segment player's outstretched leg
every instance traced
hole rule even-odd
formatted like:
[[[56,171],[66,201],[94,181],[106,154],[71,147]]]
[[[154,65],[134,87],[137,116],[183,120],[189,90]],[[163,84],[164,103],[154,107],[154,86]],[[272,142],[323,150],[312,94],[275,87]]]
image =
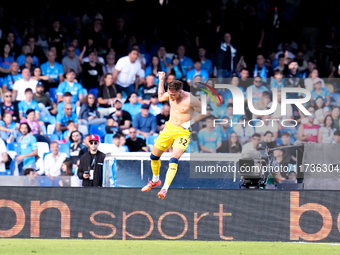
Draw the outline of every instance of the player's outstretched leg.
[[[158,197],[162,199],[164,199],[168,190],[169,187],[175,176],[177,172],[178,164],[178,159],[173,157],[169,160],[169,168],[168,168],[165,180],[165,182],[161,190],[158,194]]]
[[[153,176],[152,181],[149,181],[147,185],[142,188],[141,191],[144,192],[149,191],[151,188],[156,187],[161,185],[161,181],[159,179],[159,173],[161,165],[160,157],[156,157],[155,155],[151,154],[150,158],[151,160],[151,169],[152,167]]]

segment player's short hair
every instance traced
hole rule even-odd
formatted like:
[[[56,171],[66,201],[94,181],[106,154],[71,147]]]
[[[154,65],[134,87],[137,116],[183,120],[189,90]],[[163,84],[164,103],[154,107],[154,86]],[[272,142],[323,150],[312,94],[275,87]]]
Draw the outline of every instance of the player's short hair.
[[[181,81],[177,80],[173,81],[168,84],[168,89],[171,90],[175,91],[179,91],[183,89],[183,83]]]

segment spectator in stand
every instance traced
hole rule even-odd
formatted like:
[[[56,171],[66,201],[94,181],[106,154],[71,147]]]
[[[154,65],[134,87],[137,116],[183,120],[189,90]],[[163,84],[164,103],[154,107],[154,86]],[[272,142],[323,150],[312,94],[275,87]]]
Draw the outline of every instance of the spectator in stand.
[[[69,139],[72,132],[76,130],[77,130],[77,129],[74,122],[72,120],[68,120],[67,123],[67,129],[63,134],[63,139],[66,143],[70,143]]]
[[[142,151],[147,152],[148,150],[144,139],[137,137],[136,138],[137,132],[137,131],[134,127],[130,127],[132,128],[129,128],[129,137],[126,141],[126,145],[128,146],[130,152],[135,152]]]
[[[273,67],[272,65],[273,69],[274,67],[274,71],[278,70],[283,72],[284,70],[285,65],[284,62],[285,56],[284,54],[280,54],[278,57],[277,63],[278,65]]]
[[[255,129],[256,133],[260,134],[261,136],[261,141],[264,141],[264,136],[267,131],[271,131],[273,135],[273,139],[275,142],[278,136],[278,131],[279,131],[277,122],[273,120],[271,120],[271,116],[269,115],[264,115],[262,116],[261,117],[262,121],[260,121],[262,125],[260,127],[260,124],[256,125]]]
[[[30,47],[30,53],[31,53],[38,58],[38,61],[41,62],[45,56],[45,55],[41,47],[36,45],[36,40],[34,36],[33,35],[29,35],[26,37],[27,43]]]
[[[31,88],[27,88],[25,91],[25,100],[21,101],[18,105],[19,111],[19,116],[20,120],[26,118],[26,114],[27,110],[32,109],[36,112],[36,120],[40,120],[40,114],[39,107],[37,102],[33,100],[33,92]]]
[[[7,39],[5,43],[7,43],[10,47],[10,55],[16,58],[20,55],[21,51],[21,47],[15,42],[16,38],[14,32],[10,31],[7,35],[6,39]]]
[[[22,70],[22,74],[23,78],[15,82],[15,83],[13,86],[13,94],[12,101],[21,101],[25,100],[26,96],[26,90],[29,89],[34,93],[36,92],[36,87],[37,83],[33,78],[32,80],[31,75],[29,69],[26,68]],[[32,96],[33,98],[33,93]]]
[[[323,80],[319,78],[319,72],[317,68],[313,69],[309,76],[304,80],[305,88],[311,92],[314,88],[314,85],[315,81],[319,81],[321,80],[321,88],[326,88],[324,80]]]
[[[334,140],[333,143],[338,143],[336,144],[340,143],[340,130],[336,130],[334,133],[333,140]]]
[[[244,154],[250,151],[255,150],[256,150],[257,143],[258,144],[261,140],[261,135],[257,133],[254,133],[251,137],[251,141],[245,144],[242,149],[242,154]]]
[[[274,74],[272,68],[269,66],[268,68],[265,64],[265,59],[263,55],[258,53],[255,66],[253,72],[253,76],[254,78],[259,77],[261,78],[263,83],[266,84],[270,82],[270,78],[272,78]]]
[[[199,58],[195,58],[193,62],[194,67],[195,68],[187,72],[186,76],[186,80],[190,86],[191,86],[193,82],[193,78],[198,75],[201,76],[201,81],[202,83],[206,83],[208,81],[209,77],[209,73],[205,70],[201,68],[202,66],[201,61]]]
[[[223,100],[227,106],[229,103],[233,103],[233,98],[232,94],[230,90],[226,90],[228,91],[222,92],[223,94]],[[245,92],[244,87],[240,86],[240,79],[236,76],[235,76],[231,78],[230,84],[235,86],[239,88],[244,94]]]
[[[3,93],[2,101],[4,101],[0,103],[1,110],[1,114],[2,118],[4,118],[4,114],[7,113],[11,114],[13,118],[13,121],[18,122],[19,122],[19,112],[17,102],[12,102],[12,92],[8,90]]]
[[[72,95],[72,103],[76,104],[76,106],[80,106],[84,98],[83,89],[82,85],[79,83],[75,82],[76,72],[72,69],[68,69],[66,72],[66,80],[59,84],[57,91],[58,98],[58,102],[62,101],[62,97],[65,92],[70,92]]]
[[[98,93],[98,100],[99,106],[98,110],[101,118],[108,116],[114,109],[113,105],[115,101],[115,99],[119,98],[120,100],[122,97],[121,92],[119,86],[116,86],[113,82],[113,78],[112,74],[108,72],[104,74],[104,84],[101,86],[99,86]]]
[[[59,151],[59,145],[56,141],[52,141],[50,145],[51,151],[52,152],[46,155],[44,161],[44,165],[45,175],[49,177],[56,177],[61,175],[62,174],[62,170],[61,170],[63,162],[67,159],[67,154]]]
[[[161,68],[162,70],[166,70],[166,68],[170,65],[171,61],[171,59],[166,57],[167,53],[166,49],[164,45],[160,45],[158,49],[158,53],[157,54],[158,58],[160,61]],[[146,73],[145,75],[147,75]],[[153,59],[152,60],[153,62]],[[158,75],[158,72],[157,73]]]
[[[331,109],[329,106],[325,106],[324,99],[323,101],[322,97],[317,97],[316,101],[315,102],[315,110],[316,108],[315,114],[315,118],[317,123],[315,124],[323,125],[325,117],[329,114],[330,114]]]
[[[75,130],[71,132],[70,137],[70,143],[71,141],[70,150],[70,158],[74,167],[78,165],[79,163],[80,158],[83,154],[82,153],[82,149],[83,151],[85,147],[86,148],[85,144],[83,143],[82,134],[77,130]]]
[[[334,122],[332,117],[330,116],[332,115],[328,115],[324,118],[324,122],[322,128],[321,126],[318,132],[318,143],[331,143],[334,141],[333,137],[336,130],[334,127]]]
[[[7,152],[7,149],[5,144],[3,140],[1,138],[0,140],[0,172],[2,172],[2,173],[6,171],[5,163],[9,160]]]
[[[71,104],[72,108],[72,112],[76,113],[76,106],[73,102],[72,104],[73,95],[69,92],[65,92],[62,99],[64,100],[60,102],[59,102],[57,106],[57,111],[58,113],[63,112],[66,104]]]
[[[62,56],[64,55],[65,51],[66,35],[61,31],[60,26],[60,21],[58,20],[54,20],[52,26],[52,28],[49,32],[48,30],[47,36],[49,45],[55,47],[57,50],[57,55]]]
[[[276,140],[275,141],[274,136],[272,132],[270,131],[266,131],[264,135],[263,136],[263,140],[267,145],[269,149],[277,147]]]
[[[224,97],[222,95],[218,94],[218,96],[216,94],[214,94],[214,99],[215,97],[216,106],[215,103],[211,103],[210,105],[213,111],[212,114],[213,115],[217,118],[221,118],[227,115],[227,108],[225,104],[224,103]],[[219,95],[220,99],[221,97],[222,105],[220,102],[218,98]]]
[[[229,117],[223,117],[222,119],[223,121],[221,123],[215,130],[219,132],[222,138],[222,141],[228,140],[229,139],[229,135],[234,131],[233,127],[230,126],[230,121]]]
[[[135,92],[138,84],[136,83],[136,79],[141,69],[141,63],[137,60],[139,51],[135,48],[131,48],[129,53],[128,56],[123,57],[119,59],[115,67],[115,70],[113,74],[113,82],[119,86],[121,91],[128,95],[133,92]]]
[[[244,92],[248,88],[251,84],[252,86],[252,79],[249,79],[249,72],[246,68],[242,68],[240,71],[240,78],[238,87],[242,87]]]
[[[166,68],[163,69],[161,63],[161,62],[158,56],[156,55],[155,55],[151,58],[151,62],[150,66],[147,67],[145,71],[145,75],[147,78],[147,76],[152,74],[155,78],[155,82],[154,83],[158,85],[159,81],[158,76],[158,72],[162,71],[165,72]],[[170,61],[169,62],[170,64]]]
[[[157,130],[157,126],[156,117],[148,112],[150,107],[148,104],[143,104],[141,108],[141,112],[136,115],[133,119],[132,126],[137,129],[137,134],[143,135],[145,139],[149,136],[154,134]]]
[[[314,89],[311,93],[311,97],[313,98],[314,102],[315,102],[318,97],[322,97],[323,100],[326,101],[325,106],[329,106],[331,101],[331,99],[329,91],[325,88],[323,88],[321,87],[322,81],[320,78],[315,78],[313,81],[314,85]]]
[[[23,78],[22,74],[20,73],[19,72],[19,66],[17,62],[15,61],[13,61],[10,66],[9,70],[10,70],[9,74],[4,78],[2,88],[4,92],[8,90],[12,91],[13,87],[15,82]]]
[[[262,99],[260,100],[255,101],[253,104],[254,108],[258,110],[264,110],[268,109],[268,105],[271,103],[271,99],[270,96],[269,91],[264,91],[262,94]],[[257,118],[255,114],[253,114],[253,119],[255,119]],[[280,111],[280,109],[277,108],[275,109]]]
[[[19,163],[19,173],[22,174],[22,170],[29,168],[37,169],[35,164],[36,160],[36,156],[38,156],[37,140],[34,136],[30,134],[31,130],[28,124],[26,123],[21,123],[19,127],[19,130],[22,135],[18,140],[19,145],[20,143],[21,154],[16,156],[15,160]]]
[[[333,119],[334,124],[334,128],[337,128],[335,129],[340,130],[340,108],[338,107],[333,107],[332,112],[331,110],[331,115]]]
[[[11,55],[10,54],[11,49],[9,44],[7,43],[6,42],[3,46],[3,51],[1,51],[0,56],[0,67],[4,69],[8,69],[13,61],[15,60],[13,56]]]
[[[44,135],[43,130],[42,130],[40,125],[44,125],[44,123],[42,123],[40,124],[36,119],[36,115],[34,110],[32,109],[28,109],[26,113],[26,119],[23,119],[19,122],[22,123],[27,123],[30,127],[31,131],[30,133],[35,136],[38,142],[44,142],[49,143],[49,141],[42,135]]]
[[[254,128],[248,125],[248,119],[246,115],[244,115],[240,118],[239,122],[242,124],[238,124],[234,126],[233,125],[234,132],[238,135],[239,139],[239,142],[243,145],[251,141],[251,138],[254,133]]]
[[[298,71],[298,65],[297,60],[293,59],[293,60],[288,61],[287,54],[285,56],[285,68],[283,73],[284,73],[285,80],[284,87],[302,87],[303,81],[302,76]],[[298,97],[298,93],[287,93],[287,98],[296,98]],[[288,66],[287,64],[288,62]]]
[[[315,116],[315,108],[313,107],[308,107],[307,111],[311,113],[311,115],[307,115],[308,121],[309,122],[305,124],[303,123],[302,122],[298,128],[298,138],[300,141],[311,142],[317,142],[318,133],[319,127],[319,125],[314,124]]]
[[[153,74],[149,74],[146,78],[146,84],[141,87],[140,88],[138,91],[138,102],[142,104],[144,103],[149,104],[150,102],[151,97],[153,94],[157,94],[158,90],[158,86],[155,83],[155,77]]]
[[[100,118],[100,114],[97,109],[97,100],[94,95],[95,94],[89,93],[85,98],[80,110],[79,115],[79,124],[90,126],[88,125],[105,125],[107,121],[105,118]]]
[[[275,70],[274,73],[274,79],[271,79],[270,84],[270,89],[272,92],[273,88],[277,88],[278,90],[284,87],[284,84],[283,71],[279,70]]]
[[[129,94],[122,108],[123,110],[128,111],[132,118],[133,119],[135,115],[139,113],[142,106],[142,104],[138,102],[137,93],[133,92],[134,93]]]
[[[24,65],[27,61],[26,58],[28,54],[32,57],[32,60],[30,64],[32,64],[34,66],[39,66],[39,61],[37,57],[32,54],[30,46],[27,44],[22,47],[22,53],[16,60],[18,63],[20,67]]]
[[[13,122],[11,113],[6,112],[8,113],[4,113],[3,118],[4,119],[0,121],[0,137],[5,141],[8,143],[13,142],[17,137],[17,123]]]
[[[113,74],[115,69],[115,53],[112,51],[108,53],[106,57],[106,63],[103,67],[103,73],[106,74],[106,73]]]
[[[78,57],[77,57],[75,52],[75,48],[73,45],[69,45],[67,48],[67,56],[65,56],[62,60],[63,70],[64,68],[64,73],[68,74],[67,73],[67,70],[71,69],[74,70],[76,76],[81,72],[80,63]]]
[[[30,75],[32,75],[31,78],[37,81],[37,84],[44,84],[44,87],[48,87],[49,83],[48,84],[49,77],[46,75],[43,76],[41,72],[41,71],[40,67],[35,67],[33,71],[33,74]]]
[[[296,164],[296,148],[285,148],[284,151],[284,157],[286,160],[287,161],[294,161]],[[283,134],[282,132],[281,138],[282,142],[282,146],[288,146],[292,145],[290,141],[291,140],[291,136],[288,132],[284,132]]]
[[[201,62],[201,68],[207,72],[208,72],[210,78],[211,77],[213,76],[213,68],[212,61],[206,58],[206,51],[204,47],[200,46],[199,48],[198,46],[198,56]]]
[[[284,167],[286,166],[287,168],[289,164],[293,164],[293,161],[288,159],[284,157],[284,151],[285,149],[278,147],[273,151],[273,155],[274,157],[276,162],[280,164],[279,165]],[[288,172],[283,170],[279,172],[283,178],[287,178]]]
[[[227,107],[227,110],[225,116],[229,117],[230,121],[231,124],[231,122],[234,123],[238,123],[239,119],[243,116],[241,115],[233,115],[233,104],[229,103]]]
[[[129,152],[129,149],[127,145],[126,144],[126,136],[125,135],[121,135],[120,138],[120,146],[124,147],[126,152]]]
[[[34,64],[33,63],[33,55],[31,53],[27,53],[29,54],[26,54],[25,59],[25,63],[19,66],[20,70],[24,70],[22,69],[27,68],[31,71],[30,72],[32,76],[34,74],[34,70],[37,66]]]
[[[254,78],[254,84],[248,87],[246,91],[246,95],[248,95],[248,90],[251,90],[252,92],[252,99],[253,103],[259,100],[262,100],[262,94],[265,90],[266,91],[268,92],[268,88],[266,86],[262,85],[262,80],[260,76],[258,76]]]
[[[62,165],[61,170],[61,176],[73,176],[73,168],[72,161],[69,159],[65,159]],[[59,186],[71,186],[71,178],[63,178],[59,180]]]
[[[94,49],[89,49],[88,54],[89,61],[85,62],[83,58],[84,55],[86,50],[86,46],[84,46],[82,51],[78,58],[81,65],[82,73],[82,83],[83,87],[87,89],[88,91],[92,88],[95,88],[99,86],[99,82],[101,77],[103,74],[102,66],[99,62],[97,53]]]
[[[41,70],[43,75],[45,76],[45,75],[49,77],[48,84],[48,88],[55,87],[64,80],[64,73],[63,66],[59,63],[56,62],[56,54],[51,50],[46,53],[48,61],[41,65]]]
[[[167,76],[172,75],[174,75],[176,80],[183,80],[183,82],[186,78],[186,73],[184,69],[182,67],[178,56],[176,55],[174,55],[172,59],[171,64],[166,69],[166,74]]]
[[[229,137],[228,140],[224,140],[222,143],[221,147],[217,150],[217,152],[228,153],[239,153],[242,151],[242,147],[237,134],[235,132],[231,132]]]
[[[224,33],[223,38],[223,40],[217,50],[215,63],[217,70],[217,78],[229,78],[233,76],[231,75],[235,72],[237,63],[236,54],[237,50],[231,45],[231,40],[232,38],[230,33]]]
[[[170,114],[170,105],[168,103],[164,103],[163,106],[162,112],[156,116],[157,126],[157,133],[158,133],[163,130],[165,126],[165,122],[169,120]]]
[[[153,94],[152,96],[151,94],[150,103],[150,113],[155,116],[156,116],[160,113],[162,112],[163,106],[159,101],[158,98],[158,94]]]
[[[127,152],[127,147],[119,145],[121,144],[120,139],[121,135],[118,133],[114,135],[112,141],[114,147],[112,151],[113,152],[123,152],[121,153]]]
[[[185,76],[186,74],[186,73],[192,69],[193,69],[193,63],[190,57],[185,56],[185,50],[186,50],[184,45],[179,45],[177,49],[177,53],[179,58],[180,64],[183,70]]]
[[[213,127],[213,125],[214,117],[210,116],[210,117],[206,118],[205,123],[206,121],[206,127],[203,129],[199,131],[198,136],[199,146],[201,151],[205,153],[216,153],[219,148],[221,147],[223,138],[221,132]]]
[[[42,83],[38,83],[36,87],[36,92],[33,96],[33,100],[37,102],[38,104],[39,109],[40,113],[40,116],[44,116],[55,115],[57,114],[57,107],[56,105],[44,91],[44,86]]]
[[[72,105],[70,104],[65,104],[64,111],[58,112],[58,113],[56,117],[56,131],[63,132],[66,130],[67,130],[67,121],[70,120],[74,121],[76,128],[78,128],[78,119],[76,113],[72,112],[73,110]]]

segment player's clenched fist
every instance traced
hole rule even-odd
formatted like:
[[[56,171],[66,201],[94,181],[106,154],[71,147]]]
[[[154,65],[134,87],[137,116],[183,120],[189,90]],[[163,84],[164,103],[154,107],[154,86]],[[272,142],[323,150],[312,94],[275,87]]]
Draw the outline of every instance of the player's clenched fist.
[[[160,71],[159,73],[158,71],[158,77],[160,81],[164,81],[165,76],[165,72]]]

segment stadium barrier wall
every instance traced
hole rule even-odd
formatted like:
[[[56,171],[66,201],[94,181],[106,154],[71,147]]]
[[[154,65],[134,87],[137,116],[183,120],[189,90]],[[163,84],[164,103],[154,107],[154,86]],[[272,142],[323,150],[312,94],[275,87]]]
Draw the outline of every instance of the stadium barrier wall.
[[[340,218],[339,191],[289,191],[253,190],[208,190],[170,189],[167,196],[164,200],[158,200],[157,195],[159,188],[143,194],[139,189],[109,188],[52,188],[0,187],[0,238],[66,238],[136,240],[198,240],[243,241],[298,241],[321,242],[338,242],[340,237]]]

